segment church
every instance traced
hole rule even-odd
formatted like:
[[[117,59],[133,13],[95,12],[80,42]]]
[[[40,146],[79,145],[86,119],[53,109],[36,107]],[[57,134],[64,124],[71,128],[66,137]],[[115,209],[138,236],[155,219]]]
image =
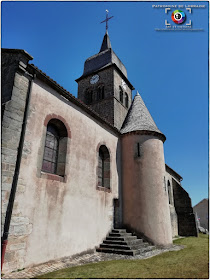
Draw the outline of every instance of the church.
[[[138,90],[132,100],[133,86],[128,78],[126,68],[112,48],[107,29],[99,52],[85,60],[83,74],[76,79],[78,86],[78,99],[72,95],[56,82],[30,62],[34,58],[23,49],[2,49],[2,256],[3,272],[9,272],[68,256],[73,256],[91,251],[111,252],[110,246],[100,245],[112,231],[113,236],[123,232],[156,246],[165,247],[172,246],[173,236],[197,236],[197,229],[189,195],[181,185],[182,177],[164,162],[164,143],[167,137],[158,129]],[[125,253],[119,242],[111,241],[116,253]]]

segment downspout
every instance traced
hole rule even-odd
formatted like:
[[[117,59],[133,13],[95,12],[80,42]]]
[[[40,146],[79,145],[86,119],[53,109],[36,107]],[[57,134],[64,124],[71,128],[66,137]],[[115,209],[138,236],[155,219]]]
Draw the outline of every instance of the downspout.
[[[24,143],[25,134],[29,109],[29,105],[31,92],[33,77],[34,79],[35,75],[32,75],[27,72],[25,72],[29,79],[29,85],[27,94],[26,99],[25,109],[23,119],[22,127],[19,144],[18,149],[16,164],[11,189],[10,195],[7,208],[5,220],[3,236],[2,235],[1,254],[1,270],[4,262],[4,258],[8,241],[9,231],[12,214],[13,208],[16,192],[19,175],[20,168],[23,149]]]

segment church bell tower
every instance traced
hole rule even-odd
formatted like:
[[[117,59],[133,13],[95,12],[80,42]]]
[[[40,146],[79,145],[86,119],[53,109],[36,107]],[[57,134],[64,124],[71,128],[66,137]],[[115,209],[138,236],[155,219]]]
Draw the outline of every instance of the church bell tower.
[[[110,40],[107,29],[106,30],[99,53],[90,57],[85,61],[83,75],[75,81],[78,83],[78,98],[111,124],[118,129],[120,129],[124,121],[132,101],[132,91],[134,88],[127,78],[127,70],[123,64],[112,49]]]

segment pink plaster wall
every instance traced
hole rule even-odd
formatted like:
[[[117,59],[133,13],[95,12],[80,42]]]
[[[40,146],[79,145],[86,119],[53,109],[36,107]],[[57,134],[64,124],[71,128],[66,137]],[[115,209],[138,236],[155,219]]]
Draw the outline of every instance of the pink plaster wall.
[[[113,199],[118,197],[118,182],[120,174],[119,165],[116,154],[118,143],[118,136],[108,128],[95,121],[78,107],[66,100],[49,87],[38,80],[33,84],[30,105],[30,112],[27,125],[24,147],[24,152],[21,164],[19,179],[19,185],[24,186],[21,192],[17,191],[15,202],[16,210],[12,216],[21,216],[26,218],[30,225],[30,232],[19,232],[18,238],[24,238],[25,242],[25,247],[22,251],[21,264],[18,259],[13,259],[13,264],[16,263],[16,268],[21,268],[55,259],[80,253],[87,250],[93,249],[100,244],[112,227],[113,223]],[[65,175],[65,180],[57,180],[53,176],[49,176],[41,171],[46,131],[46,117],[51,114],[59,116],[59,119],[63,119],[69,128],[69,133]],[[111,184],[111,192],[104,191],[103,188],[97,189],[97,170],[98,160],[97,147],[100,143],[105,144],[110,152]],[[16,238],[17,233],[11,232],[9,241],[8,250],[10,250],[14,237]]]
[[[148,136],[131,134],[129,135],[124,135],[122,141],[122,163],[123,185],[123,223],[135,231],[144,235],[155,244],[166,246],[172,244],[172,237],[170,217],[167,192],[164,185],[165,165],[164,159],[163,142],[154,136]],[[136,146],[139,141],[141,148],[141,158],[136,158]]]

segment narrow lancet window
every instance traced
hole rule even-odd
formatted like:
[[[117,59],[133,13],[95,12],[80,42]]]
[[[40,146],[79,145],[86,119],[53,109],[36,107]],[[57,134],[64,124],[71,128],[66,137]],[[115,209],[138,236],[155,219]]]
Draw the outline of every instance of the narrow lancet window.
[[[101,87],[98,87],[97,90],[97,100],[101,100]]]
[[[86,104],[88,105],[92,103],[93,101],[93,91],[91,90],[87,90],[86,93]]]
[[[119,92],[120,98],[120,102],[123,103],[123,91],[121,86],[119,86]]]
[[[129,94],[125,93],[125,105],[127,109],[128,107],[128,95]]]
[[[104,98],[104,86],[102,86],[101,91],[101,96],[103,100]]]
[[[169,204],[172,205],[173,204],[172,201],[172,191],[171,186],[169,180],[168,181],[168,194]]]
[[[140,143],[137,143],[137,157],[140,157]]]

